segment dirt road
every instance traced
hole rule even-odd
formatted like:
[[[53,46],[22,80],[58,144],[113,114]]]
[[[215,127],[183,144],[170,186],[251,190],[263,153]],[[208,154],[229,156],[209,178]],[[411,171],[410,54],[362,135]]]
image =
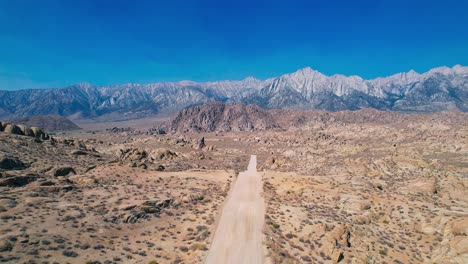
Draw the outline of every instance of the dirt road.
[[[248,166],[248,170],[240,173],[230,193],[224,206],[214,238],[207,257],[205,263],[210,264],[219,264],[230,263],[234,264],[264,263],[265,259],[264,254],[264,248],[262,243],[263,237],[262,230],[264,222],[265,206],[264,200],[261,195],[262,191],[262,182],[261,175],[256,171],[257,160],[255,155],[252,155]]]

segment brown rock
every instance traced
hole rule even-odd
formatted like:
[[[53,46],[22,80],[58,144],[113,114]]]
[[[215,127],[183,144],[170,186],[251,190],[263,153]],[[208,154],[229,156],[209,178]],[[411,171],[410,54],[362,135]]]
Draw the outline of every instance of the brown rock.
[[[19,127],[13,124],[7,124],[4,130],[4,132],[10,134],[23,135],[23,133]]]
[[[66,176],[70,174],[76,174],[76,171],[71,167],[62,167],[57,169],[56,169],[54,173],[54,176]]]
[[[117,154],[119,156],[120,160],[131,161],[140,161],[148,157],[147,151],[136,148],[126,148],[124,149],[120,149]]]
[[[31,129],[33,132],[35,137],[43,140],[47,140],[50,139],[49,135],[42,131],[40,128],[36,127],[31,127]]]
[[[153,160],[171,160],[177,157],[177,154],[168,149],[160,148],[151,152],[150,157]]]
[[[216,102],[211,102],[203,105],[191,107],[181,110],[177,115],[163,126],[166,126],[168,131],[179,132],[212,132],[243,131],[253,131],[273,129],[279,127],[276,122],[271,113],[266,110],[255,105],[247,105]]]
[[[18,126],[22,132],[25,136],[34,137],[35,137],[35,135],[31,128],[28,127],[23,125],[18,125]]]

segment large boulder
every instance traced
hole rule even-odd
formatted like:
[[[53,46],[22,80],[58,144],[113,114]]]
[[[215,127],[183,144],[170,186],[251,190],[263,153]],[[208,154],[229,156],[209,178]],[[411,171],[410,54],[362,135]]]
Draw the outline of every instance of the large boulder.
[[[8,122],[0,122],[0,131],[4,131],[7,125],[12,124]]]
[[[36,127],[31,127],[31,129],[33,133],[34,137],[44,140],[48,140],[49,139],[49,135],[42,131],[40,128]]]
[[[9,134],[24,135],[20,128],[17,126],[13,124],[7,124],[5,128],[4,127],[4,132]]]
[[[20,129],[23,134],[23,135],[31,137],[35,137],[35,135],[32,129],[26,126],[22,125],[18,125],[18,129],[19,127]]]
[[[17,125],[7,122],[0,122],[0,131],[10,134],[23,135],[31,137],[35,137],[42,140],[48,140],[50,139],[49,135],[37,127],[30,127],[23,125]]]
[[[131,161],[140,161],[146,158],[147,158],[148,155],[146,151],[141,149],[135,148],[127,148],[123,149],[119,149],[117,153],[117,156],[118,154],[120,160]]]
[[[158,148],[160,149],[153,150],[150,155],[151,160],[171,160],[177,157],[177,155],[176,153],[164,148]]]
[[[0,158],[0,169],[9,170],[21,170],[26,168],[26,165],[21,161],[17,158],[13,157],[4,157]]]

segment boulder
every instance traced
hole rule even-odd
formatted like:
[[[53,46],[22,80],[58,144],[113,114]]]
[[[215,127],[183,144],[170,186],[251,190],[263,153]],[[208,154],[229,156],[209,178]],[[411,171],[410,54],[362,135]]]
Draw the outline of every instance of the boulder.
[[[34,137],[44,140],[48,140],[49,139],[49,135],[42,131],[40,128],[36,127],[31,127],[31,129],[33,133]]]
[[[119,210],[123,213],[119,214],[113,215],[105,219],[105,221],[116,223],[135,223],[142,219],[147,219],[154,215],[159,215],[164,209],[169,207],[174,206],[174,200],[168,199],[169,200],[157,201],[146,201],[139,205],[125,205]]]
[[[0,158],[0,169],[9,170],[21,170],[26,168],[26,165],[21,161],[17,158],[13,157],[2,157],[4,158]]]
[[[76,171],[71,167],[62,167],[57,169],[56,169],[54,173],[54,176],[66,176],[70,174],[76,174]]]
[[[39,139],[46,140],[50,139],[49,135],[42,131],[40,128],[36,127],[28,127],[24,125],[16,125],[11,123],[5,122],[0,122],[0,131],[4,131],[6,133],[10,134],[23,135],[31,137],[34,137]]]
[[[0,131],[4,131],[7,125],[12,124],[8,122],[0,122]]]
[[[19,129],[22,131],[23,135],[31,137],[35,137],[35,135],[31,128],[28,127],[23,125],[18,125]]]
[[[173,152],[170,150],[162,148],[160,148],[151,152],[150,157],[153,160],[171,160],[177,157],[177,153]]]
[[[23,133],[19,127],[13,124],[7,124],[4,130],[4,132],[10,134],[23,135]]]
[[[141,150],[137,148],[127,148],[123,149],[119,149],[118,153],[116,154],[119,156],[120,160],[133,161],[140,161],[144,159],[148,156],[147,152],[145,150]]]

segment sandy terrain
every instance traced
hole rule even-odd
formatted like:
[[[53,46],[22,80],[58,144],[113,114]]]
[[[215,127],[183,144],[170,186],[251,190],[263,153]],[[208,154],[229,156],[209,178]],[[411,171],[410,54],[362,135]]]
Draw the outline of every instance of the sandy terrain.
[[[264,221],[265,206],[263,197],[261,196],[262,188],[262,183],[261,174],[257,172],[256,168],[257,162],[256,156],[252,154],[247,171],[240,173],[236,181],[224,207],[222,213],[210,250],[205,263],[211,264],[224,263],[228,264],[242,263],[246,264],[253,263],[264,263],[263,236],[262,232]]]
[[[273,263],[468,263],[468,123],[455,112],[452,118],[412,115],[403,119],[392,114],[390,120],[387,113],[379,113],[377,122],[367,119],[316,120],[290,129],[276,131],[155,134],[124,129],[71,132],[53,135],[53,141],[0,132],[0,263],[153,263],[261,263],[269,260]],[[249,157],[254,148],[257,157]]]

